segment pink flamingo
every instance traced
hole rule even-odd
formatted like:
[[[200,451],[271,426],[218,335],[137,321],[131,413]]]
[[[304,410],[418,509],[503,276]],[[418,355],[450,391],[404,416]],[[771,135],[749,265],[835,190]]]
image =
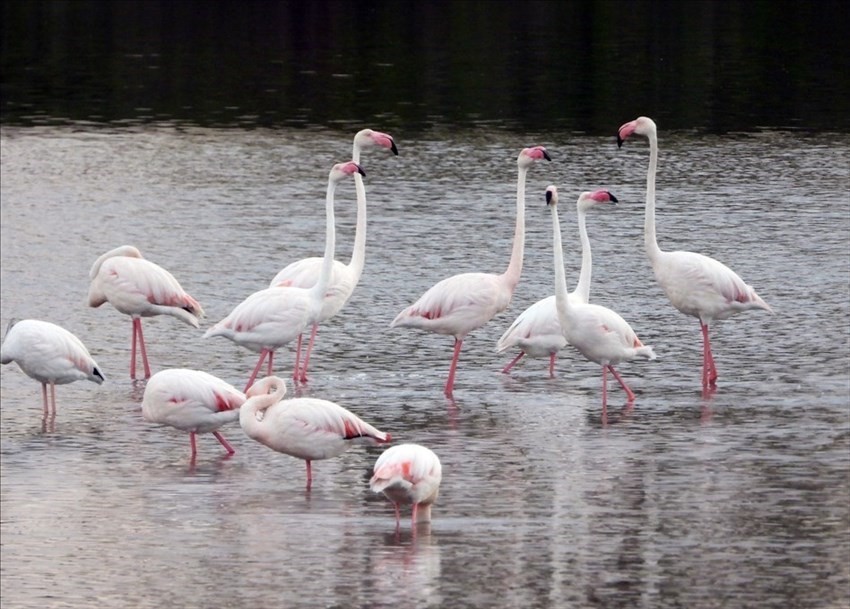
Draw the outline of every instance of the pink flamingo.
[[[145,420],[154,423],[168,425],[190,433],[191,459],[194,463],[197,454],[196,441],[196,433],[212,433],[231,456],[236,452],[218,430],[221,426],[238,420],[240,408],[247,398],[244,393],[217,377],[202,371],[190,369],[166,369],[156,373],[147,382],[142,402],[142,413]]]
[[[24,373],[42,384],[43,404],[45,419],[49,413],[54,419],[56,414],[55,384],[66,384],[79,380],[88,380],[100,384],[105,380],[105,376],[83,343],[74,334],[53,323],[31,319],[12,321],[9,325],[0,350],[0,363],[5,364],[15,361]],[[50,409],[48,399],[47,388],[50,384]]]
[[[655,224],[655,181],[658,154],[657,131],[654,121],[646,117],[640,117],[619,127],[617,142],[619,147],[632,134],[642,135],[648,138],[650,146],[650,159],[648,168],[645,219],[645,248],[657,281],[674,307],[681,312],[699,318],[703,341],[703,362],[702,385],[704,389],[715,386],[718,375],[710,344],[709,327],[712,321],[724,319],[745,310],[756,309],[772,310],[764,300],[732,270],[717,260],[701,254],[685,251],[662,251],[657,243]]]
[[[367,215],[366,194],[362,176],[356,173],[354,177],[357,197],[357,214],[353,252],[348,266],[336,260],[333,261],[330,284],[324,297],[321,314],[313,323],[310,337],[303,364],[299,371],[302,335],[298,336],[296,348],[296,361],[293,379],[307,382],[307,370],[319,325],[337,314],[349,300],[361,277],[365,262],[366,227]],[[280,271],[272,280],[269,287],[290,286],[309,288],[316,283],[321,273],[323,257],[310,257],[293,262]],[[362,148],[375,146],[386,148],[398,156],[398,150],[394,141],[390,135],[370,129],[363,129],[354,136],[352,160],[359,165]]]
[[[383,493],[394,505],[397,529],[400,525],[400,504],[412,504],[411,522],[413,527],[420,523],[431,522],[431,506],[437,499],[442,476],[442,470],[440,460],[434,452],[423,446],[411,443],[392,446],[381,454],[374,466],[370,486],[371,490],[376,493]]]
[[[552,211],[554,251],[556,302],[559,322],[567,341],[589,360],[601,364],[603,374],[602,397],[603,408],[607,403],[607,371],[611,371],[626,393],[628,402],[632,402],[635,396],[613,365],[639,357],[652,360],[656,357],[652,347],[643,345],[628,323],[615,311],[595,304],[571,302],[567,295],[560,227],[557,210],[558,192],[556,186],[549,186],[546,191],[546,200]],[[592,192],[583,192],[578,200],[590,198],[599,201],[617,200],[607,190],[597,190]]]
[[[558,321],[556,298],[554,294],[533,304],[520,314],[497,342],[497,353],[516,347],[520,349],[520,353],[503,368],[502,372],[507,374],[524,355],[531,357],[549,357],[549,375],[554,378],[554,369],[557,353],[568,344]],[[607,200],[597,200],[591,197],[579,198],[577,205],[577,214],[582,253],[582,261],[578,284],[574,290],[568,294],[569,301],[578,304],[585,304],[589,302],[592,268],[591,248],[586,226],[586,215],[592,207],[602,204],[616,204],[617,200],[612,196]]]
[[[501,274],[474,272],[455,275],[442,280],[425,292],[416,302],[399,313],[391,323],[391,327],[412,327],[436,333],[454,336],[455,340],[453,357],[444,391],[447,397],[452,397],[456,369],[464,338],[470,332],[482,326],[508,306],[520,277],[523,262],[525,227],[525,185],[527,172],[534,162],[543,159],[552,160],[543,146],[522,149],[517,160],[518,169],[516,213],[516,223],[511,256],[506,271]]]
[[[132,316],[132,328],[130,377],[136,379],[136,353],[137,337],[146,379],[151,376],[140,318],[164,314],[175,317],[197,329],[204,314],[201,305],[183,289],[176,279],[165,269],[145,259],[136,247],[126,245],[114,249],[100,256],[95,262],[90,271],[91,282],[88,295],[88,305],[96,308],[108,301],[117,311]]]
[[[311,461],[337,457],[348,449],[354,440],[362,438],[379,443],[389,443],[392,436],[377,429],[346,409],[331,401],[313,398],[299,398],[282,400],[286,392],[285,380],[274,376],[270,376],[257,381],[247,392],[248,399],[241,408],[239,419],[241,427],[249,437],[274,450],[306,461],[308,491],[312,483]]]
[[[310,288],[292,286],[272,287],[253,293],[243,301],[226,317],[205,333],[204,337],[224,336],[234,342],[260,354],[259,360],[248,381],[245,391],[249,388],[256,378],[266,357],[268,357],[268,375],[272,373],[274,351],[298,337],[305,328],[319,319],[323,306],[323,300],[330,282],[335,243],[334,210],[334,197],[337,184],[343,179],[357,173],[366,175],[357,163],[351,161],[334,165],[330,171],[326,199],[327,218],[325,251],[319,280]],[[297,379],[298,367],[297,360],[294,375]]]

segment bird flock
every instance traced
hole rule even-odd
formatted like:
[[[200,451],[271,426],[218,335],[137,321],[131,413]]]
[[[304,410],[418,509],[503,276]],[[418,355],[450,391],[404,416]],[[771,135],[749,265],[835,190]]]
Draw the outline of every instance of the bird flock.
[[[205,371],[181,368],[165,369],[152,375],[140,318],[168,314],[197,329],[204,314],[201,304],[186,292],[171,273],[143,257],[138,249],[127,244],[100,255],[91,268],[88,305],[96,308],[107,302],[132,319],[130,377],[136,379],[137,349],[146,381],[142,404],[144,420],[189,432],[192,464],[197,456],[196,433],[212,433],[230,455],[236,451],[218,429],[237,420],[246,436],[274,450],[306,461],[306,488],[313,483],[312,462],[338,456],[359,440],[388,445],[393,438],[335,402],[311,397],[286,398],[286,380],[274,374],[274,354],[296,340],[292,383],[307,383],[310,357],[320,325],[339,313],[352,295],[364,270],[366,234],[366,195],[360,158],[363,148],[378,147],[399,154],[394,138],[384,133],[365,128],[354,136],[352,160],[334,165],[329,172],[326,200],[326,237],[323,257],[304,258],[283,268],[266,287],[249,295],[221,320],[205,331],[204,338],[221,336],[260,355],[243,391]],[[590,302],[592,259],[585,217],[594,207],[616,205],[617,197],[605,188],[579,194],[576,204],[582,255],[580,277],[572,292],[567,291],[558,209],[559,191],[553,184],[544,193],[552,218],[554,294],[531,305],[517,317],[496,343],[496,352],[519,351],[501,371],[507,374],[522,357],[548,358],[551,377],[558,352],[568,345],[602,368],[602,406],[607,402],[607,376],[610,371],[632,404],[636,396],[614,366],[637,358],[656,359],[652,346],[644,345],[626,320],[613,310]],[[692,252],[660,250],[655,233],[655,179],[658,155],[657,129],[652,119],[641,117],[622,125],[617,132],[618,147],[634,134],[648,139],[650,151],[645,204],[645,250],[658,283],[676,310],[699,319],[703,342],[702,389],[710,392],[716,387],[718,374],[709,339],[709,324],[748,309],[772,310],[734,271],[713,258]],[[553,160],[542,145],[522,149],[517,158],[516,221],[510,260],[503,273],[466,272],[440,280],[394,318],[390,327],[413,328],[454,337],[454,350],[443,392],[451,398],[464,338],[508,308],[521,275],[524,255],[526,175],[538,162]],[[81,340],[63,328],[47,321],[27,319],[9,323],[0,351],[2,365],[15,361],[24,373],[42,384],[44,417],[56,415],[55,385],[86,379],[101,384],[106,377]],[[419,444],[405,443],[388,447],[375,462],[369,487],[393,502],[398,528],[401,505],[411,505],[411,526],[430,521],[442,477],[441,461],[433,451]],[[353,254],[348,265],[336,261],[334,203],[337,185],[353,176],[358,205]],[[302,350],[302,340],[308,332],[307,347]]]

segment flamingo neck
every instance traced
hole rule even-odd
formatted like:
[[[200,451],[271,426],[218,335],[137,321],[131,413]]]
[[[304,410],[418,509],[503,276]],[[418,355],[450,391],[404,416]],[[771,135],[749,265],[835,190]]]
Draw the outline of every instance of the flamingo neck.
[[[357,208],[357,212],[354,245],[349,267],[353,271],[355,284],[358,281],[362,273],[365,263],[366,225],[367,219],[366,196],[365,186],[361,175],[358,173],[354,175],[356,192]],[[352,160],[359,165],[360,163],[361,147],[355,142],[353,146]]]
[[[582,258],[580,274],[578,283],[573,293],[584,303],[588,303],[591,282],[592,266],[591,248],[586,227],[586,211],[580,208],[577,210],[579,230],[581,243]]]
[[[556,305],[559,322],[564,334],[568,326],[567,321],[571,312],[568,297],[566,283],[561,235],[559,220],[557,211],[557,207],[553,204],[552,209],[553,231],[553,244],[555,275],[555,287]]]
[[[521,167],[518,169],[517,190],[516,219],[516,223],[511,256],[507,269],[504,275],[507,281],[510,290],[513,291],[519,281],[522,269],[524,253],[525,221],[525,190],[526,178],[528,167]]]
[[[281,401],[286,391],[285,387],[282,383],[278,383],[274,392],[263,394],[253,396],[244,402],[242,406],[239,410],[239,419],[240,425],[249,437],[255,437],[264,427],[264,420],[258,420],[257,414],[262,412]]]
[[[656,192],[655,181],[657,168],[658,150],[657,134],[653,132],[649,134],[650,154],[650,158],[647,176],[646,196],[645,219],[645,248],[647,255],[652,263],[656,261],[661,252],[657,242],[656,234],[655,215],[655,190]]]
[[[317,294],[319,299],[322,299],[327,290],[330,281],[335,251],[335,229],[334,200],[336,185],[336,180],[329,180],[326,198],[326,238],[325,249],[319,278],[312,288],[314,294]]]

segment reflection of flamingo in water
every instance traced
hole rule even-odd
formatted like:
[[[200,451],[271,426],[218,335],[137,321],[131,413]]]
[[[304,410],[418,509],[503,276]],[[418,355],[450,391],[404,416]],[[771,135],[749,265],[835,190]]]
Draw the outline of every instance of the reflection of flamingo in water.
[[[393,446],[388,449],[379,457],[374,466],[370,487],[373,492],[382,493],[394,504],[397,529],[400,525],[400,504],[412,505],[411,523],[414,529],[418,523],[426,523],[431,521],[431,506],[437,499],[442,476],[442,470],[440,460],[434,452],[424,446],[410,443]]]
[[[697,253],[685,251],[662,251],[657,243],[655,225],[655,181],[658,154],[657,131],[654,121],[646,117],[640,117],[621,126],[618,132],[618,143],[619,147],[632,134],[642,135],[648,138],[650,146],[650,160],[647,175],[647,185],[645,219],[645,248],[657,281],[675,308],[684,313],[699,318],[703,339],[703,363],[702,384],[704,389],[715,386],[718,375],[711,349],[709,335],[709,326],[713,320],[727,318],[742,311],[753,309],[762,309],[773,312],[767,303],[732,270],[715,259]]]

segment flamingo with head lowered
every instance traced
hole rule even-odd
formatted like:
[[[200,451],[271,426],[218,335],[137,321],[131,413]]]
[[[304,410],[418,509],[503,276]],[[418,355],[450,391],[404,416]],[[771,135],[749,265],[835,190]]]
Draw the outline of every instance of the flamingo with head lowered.
[[[542,159],[551,161],[549,154],[543,146],[535,146],[521,150],[517,160],[518,171],[517,184],[516,222],[511,255],[506,271],[501,274],[477,272],[462,273],[442,280],[430,288],[414,303],[399,313],[391,323],[391,327],[411,327],[455,337],[454,352],[444,392],[447,397],[452,397],[457,365],[464,339],[468,333],[482,326],[507,308],[520,278],[523,262],[525,230],[525,186],[527,172],[534,163]]]
[[[688,251],[662,251],[658,245],[655,224],[655,182],[658,154],[657,131],[655,121],[646,117],[640,117],[621,126],[617,138],[619,147],[629,137],[634,134],[649,138],[650,156],[647,178],[645,216],[645,248],[657,281],[673,306],[681,312],[699,318],[703,341],[703,361],[702,384],[704,390],[716,386],[718,375],[710,344],[709,327],[714,320],[720,320],[750,309],[762,309],[772,312],[768,304],[730,268],[711,257]]]
[[[442,476],[442,467],[439,459],[433,451],[419,444],[407,443],[391,447],[381,454],[373,468],[373,475],[370,481],[370,489],[376,493],[383,493],[394,505],[396,520],[396,527],[400,527],[400,505],[412,505],[411,523],[413,527],[420,523],[431,522],[431,507],[438,497]]]

